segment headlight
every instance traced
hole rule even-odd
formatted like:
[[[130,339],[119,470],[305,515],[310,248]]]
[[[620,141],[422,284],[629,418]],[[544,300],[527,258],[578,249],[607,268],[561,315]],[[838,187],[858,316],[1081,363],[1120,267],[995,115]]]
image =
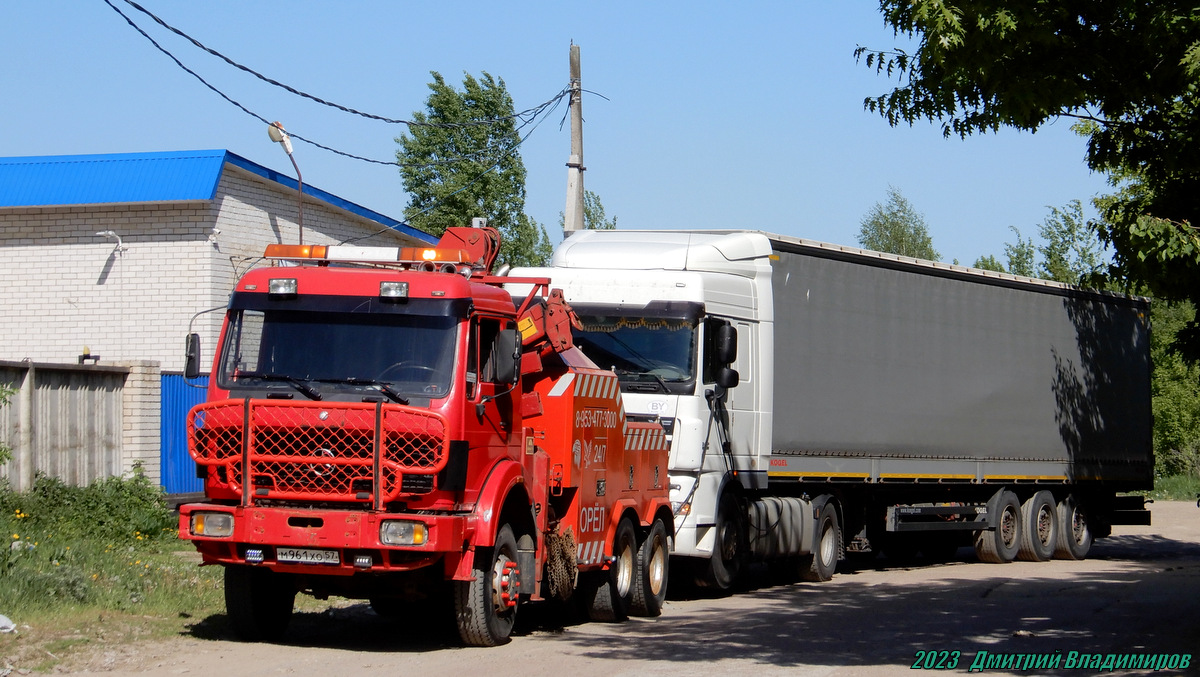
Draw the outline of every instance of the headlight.
[[[380,532],[380,541],[388,545],[405,546],[424,545],[427,541],[427,531],[424,523],[410,521],[389,520],[381,523]]]
[[[197,512],[192,514],[190,524],[191,535],[211,537],[228,537],[233,534],[234,522],[234,516],[228,513],[210,512]]]

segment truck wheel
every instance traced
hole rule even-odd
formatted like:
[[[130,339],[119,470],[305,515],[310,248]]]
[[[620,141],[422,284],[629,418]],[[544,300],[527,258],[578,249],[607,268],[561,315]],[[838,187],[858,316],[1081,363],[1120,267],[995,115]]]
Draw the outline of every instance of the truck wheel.
[[[638,549],[631,612],[637,616],[655,617],[661,614],[667,591],[669,550],[667,529],[661,520],[656,519],[644,541]]]
[[[703,569],[696,582],[699,586],[725,590],[730,588],[740,573],[747,557],[748,549],[746,516],[734,495],[726,491],[720,498],[714,529],[715,537],[713,553],[708,560],[708,566]]]
[[[828,502],[822,508],[817,523],[812,554],[804,558],[807,565],[801,572],[802,578],[807,581],[827,581],[831,579],[835,572],[840,550],[840,532],[836,509],[832,503]]]
[[[504,524],[497,533],[494,547],[476,549],[472,581],[454,581],[454,593],[456,620],[460,637],[465,644],[475,646],[496,646],[508,642],[514,624],[520,592],[516,540],[510,525]]]
[[[1048,491],[1043,490],[1037,492],[1021,506],[1022,524],[1022,535],[1018,558],[1029,561],[1046,561],[1052,558],[1057,545],[1058,531],[1058,519],[1053,495]]]
[[[1011,562],[1017,555],[1020,548],[1022,527],[1021,510],[1020,504],[1015,494],[1007,490],[1000,490],[988,503],[989,515],[995,515],[995,528],[978,532],[976,536],[974,545],[977,556],[982,562],[1001,563]]]
[[[1092,544],[1092,535],[1086,510],[1079,503],[1073,495],[1068,495],[1057,507],[1057,545],[1054,553],[1055,557],[1061,559],[1080,560],[1086,557]]]
[[[235,636],[244,641],[274,641],[282,637],[291,619],[296,591],[289,576],[264,569],[245,566],[228,565],[224,573],[224,589],[226,608]]]
[[[589,619],[596,621],[619,622],[627,620],[633,599],[637,569],[638,550],[635,530],[629,519],[622,519],[617,528],[613,544],[613,561],[606,572],[602,572],[597,585],[591,590],[592,596],[588,611]]]

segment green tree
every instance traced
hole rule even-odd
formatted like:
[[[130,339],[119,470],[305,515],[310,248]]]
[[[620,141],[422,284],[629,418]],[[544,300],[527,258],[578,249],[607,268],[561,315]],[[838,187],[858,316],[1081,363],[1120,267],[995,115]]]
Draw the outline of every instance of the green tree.
[[[977,258],[972,267],[978,269],[1004,273],[1008,271],[1004,266],[994,255],[988,255]]]
[[[897,188],[889,186],[887,204],[876,203],[860,222],[859,244],[866,249],[929,260],[938,260],[941,256],[934,248],[923,215],[915,209]]]
[[[884,19],[898,34],[917,41],[915,51],[858,49],[856,55],[868,66],[899,80],[893,91],[864,100],[866,108],[880,113],[892,126],[924,119],[941,123],[944,134],[964,137],[1005,127],[1033,131],[1062,116],[1082,121],[1075,128],[1088,137],[1087,164],[1094,170],[1108,174],[1117,192],[1102,203],[1104,220],[1097,232],[1112,248],[1114,275],[1161,298],[1200,301],[1200,234],[1194,225],[1200,222],[1200,155],[1195,152],[1200,135],[1200,14],[1193,3],[1116,0],[1112,2],[1061,3],[1038,0],[880,0]],[[1192,358],[1200,358],[1200,328],[1193,317],[1179,333],[1181,348]]]
[[[1181,475],[1200,476],[1200,365],[1186,363],[1172,345],[1173,338],[1197,312],[1187,301],[1174,303],[1155,303],[1152,307],[1151,357],[1154,368],[1151,386],[1154,420],[1153,433],[1156,473],[1161,476]]]
[[[1084,218],[1081,202],[1076,199],[1063,208],[1049,207],[1050,212],[1038,231],[1046,244],[1039,249],[1043,259],[1039,265],[1039,277],[1075,285],[1089,285],[1095,282],[1094,278],[1103,268],[1104,258],[1094,226],[1088,224]]]
[[[552,248],[544,228],[524,212],[526,171],[517,149],[521,141],[517,129],[513,101],[503,82],[484,71],[479,79],[465,73],[462,92],[447,84],[439,73],[434,71],[425,112],[415,112],[408,132],[395,140],[401,145],[397,153],[404,186],[411,198],[405,214],[409,225],[438,236],[448,227],[468,225],[473,217],[483,216],[502,233],[502,249],[497,261],[514,265],[540,265],[548,261]]]
[[[1036,249],[1032,238],[1022,238],[1020,230],[1015,227],[1009,226],[1016,237],[1016,243],[1006,243],[1004,248],[1008,266],[1008,272],[1014,275],[1019,275],[1029,277],[1035,277],[1035,270],[1034,263],[1036,255]]]
[[[1103,252],[1099,245],[1094,224],[1087,223],[1084,219],[1080,200],[1072,200],[1064,208],[1048,207],[1050,212],[1038,229],[1042,244],[1035,244],[1032,238],[1024,238],[1018,228],[1010,226],[1016,237],[1016,242],[1004,244],[1007,267],[991,268],[987,269],[1083,286],[1099,286],[1101,280],[1097,277],[1104,265]],[[976,268],[979,263],[1000,265],[995,256],[978,258]]]
[[[590,230],[612,230],[616,229],[617,216],[607,221],[605,209],[598,195],[593,191],[585,190],[584,197],[584,228]],[[565,227],[565,212],[559,212],[559,228]]]

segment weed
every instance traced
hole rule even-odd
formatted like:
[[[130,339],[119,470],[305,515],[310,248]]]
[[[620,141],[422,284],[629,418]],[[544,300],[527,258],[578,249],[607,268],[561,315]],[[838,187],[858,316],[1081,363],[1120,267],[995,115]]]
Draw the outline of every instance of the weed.
[[[72,487],[55,478],[38,476],[31,491],[19,494],[0,482],[0,611],[20,623],[35,617],[48,618],[67,610],[119,611],[145,614],[186,612],[196,614],[219,609],[219,573],[202,570],[176,553],[190,549],[175,538],[175,517],[164,501],[161,490],[139,473],[127,478],[116,477],[99,480],[86,487]]]
[[[1195,474],[1182,475],[1156,476],[1153,490],[1147,493],[1147,497],[1158,500],[1178,500],[1195,501],[1200,495],[1200,477]]]

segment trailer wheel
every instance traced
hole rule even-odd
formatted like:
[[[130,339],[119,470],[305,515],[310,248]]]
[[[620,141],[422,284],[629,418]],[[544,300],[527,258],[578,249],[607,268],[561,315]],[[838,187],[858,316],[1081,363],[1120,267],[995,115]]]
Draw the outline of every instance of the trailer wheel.
[[[831,502],[827,502],[822,508],[817,523],[812,554],[804,558],[806,566],[801,572],[802,578],[807,581],[827,581],[831,579],[835,572],[840,550],[840,531],[836,509]]]
[[[631,610],[633,614],[640,616],[655,617],[661,614],[667,591],[669,564],[668,532],[661,519],[656,519],[637,553],[636,571]]]
[[[1037,492],[1021,506],[1023,528],[1018,558],[1029,561],[1047,561],[1053,557],[1058,537],[1058,520],[1055,500],[1049,491],[1042,490]]]
[[[707,566],[703,567],[696,581],[699,586],[725,590],[730,588],[740,573],[748,555],[748,533],[746,516],[735,496],[729,492],[724,492],[720,499],[714,528],[715,536],[713,554],[707,561]]]
[[[511,527],[506,524],[497,532],[495,544],[492,548],[481,548],[476,551],[472,581],[454,581],[454,592],[456,619],[459,635],[465,644],[475,646],[496,646],[508,642],[515,620],[520,589],[517,565],[517,544]]]
[[[617,528],[613,543],[613,561],[606,572],[602,572],[597,583],[588,590],[591,596],[588,612],[589,619],[596,621],[619,622],[626,620],[633,602],[635,583],[637,572],[638,549],[635,529],[629,519],[622,519]]]
[[[974,545],[977,556],[982,562],[1001,563],[1011,562],[1019,552],[1022,535],[1022,517],[1020,504],[1015,494],[1007,490],[1000,490],[988,503],[989,515],[996,515],[995,528],[981,531],[976,535]]]
[[[227,565],[224,574],[224,591],[226,608],[235,636],[244,641],[272,641],[280,639],[284,635],[292,615],[296,592],[289,575],[276,573],[270,570],[245,566]]]
[[[1057,546],[1053,555],[1060,559],[1080,560],[1086,557],[1092,544],[1092,533],[1087,512],[1079,503],[1073,495],[1068,495],[1057,507],[1058,532],[1057,539]]]

